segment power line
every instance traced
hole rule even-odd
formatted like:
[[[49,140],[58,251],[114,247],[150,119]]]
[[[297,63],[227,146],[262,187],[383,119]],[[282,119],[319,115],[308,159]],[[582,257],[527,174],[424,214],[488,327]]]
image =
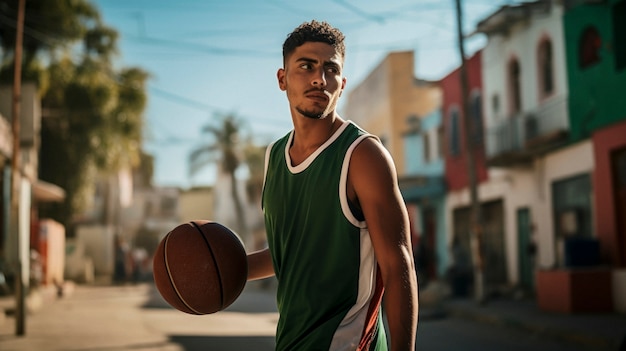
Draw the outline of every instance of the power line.
[[[383,16],[370,14],[364,11],[360,8],[351,4],[344,0],[334,0],[336,3],[349,10],[357,15],[366,19],[370,21],[376,22],[379,24],[384,24],[386,19]]]
[[[57,45],[62,43],[62,41],[51,37],[50,36],[33,29],[23,24],[23,31],[24,35],[41,42],[51,46]],[[11,17],[7,16],[0,12],[0,23],[6,24],[12,28],[17,28],[17,21]]]
[[[173,102],[205,112],[211,111],[215,112],[219,112],[221,110],[218,107],[185,97],[153,86],[149,86],[149,90],[153,93],[169,100]]]
[[[366,20],[365,25],[369,22],[375,22],[381,24],[389,24],[393,21],[400,21],[426,25],[448,34],[452,34],[452,25],[441,25],[442,16],[434,16],[431,11],[441,11],[452,10],[450,5],[438,1],[406,5],[390,11],[375,13],[369,12],[344,0],[332,0],[337,4],[358,15]],[[129,39],[146,45],[179,50],[192,51],[208,55],[265,58],[274,58],[280,53],[275,50],[261,50],[232,48],[201,44],[201,43],[145,36],[144,11],[133,11],[133,17],[138,21],[140,35],[122,34]],[[249,37],[250,33],[239,30],[229,30],[220,29],[188,33],[182,37],[204,35],[209,36],[229,34],[231,42],[237,42],[236,37],[240,35]],[[280,7],[294,13],[303,14],[301,8],[291,6],[280,0],[267,1],[265,4]],[[467,5],[479,7],[485,7],[490,6],[480,1],[471,1]],[[390,45],[381,44],[379,49],[383,50]],[[366,50],[376,50],[370,45]],[[428,50],[429,46],[424,46],[424,50]],[[427,16],[423,16],[426,12],[431,13]],[[175,51],[170,54],[177,55]],[[494,7],[493,1],[490,7]]]
[[[228,113],[223,109],[219,107],[185,97],[153,86],[149,86],[149,90],[153,93],[178,104],[196,109],[203,112],[211,112],[215,115],[224,115]],[[285,126],[285,120],[268,119],[266,118],[262,119],[246,117],[242,117],[252,123],[258,123],[267,126],[268,123],[278,126]]]
[[[257,57],[274,57],[278,52],[254,50],[238,49],[219,47],[176,40],[171,40],[159,38],[143,36],[136,36],[129,34],[123,34],[132,40],[149,45],[155,45],[161,47],[165,46],[166,47],[181,49],[185,49],[213,55],[230,56]]]

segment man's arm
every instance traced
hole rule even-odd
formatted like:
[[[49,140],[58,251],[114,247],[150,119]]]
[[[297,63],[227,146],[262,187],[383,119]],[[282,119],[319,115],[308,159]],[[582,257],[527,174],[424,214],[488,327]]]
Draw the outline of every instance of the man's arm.
[[[269,249],[266,248],[261,250],[250,253],[247,255],[248,261],[248,280],[256,280],[270,277],[274,275],[274,271],[270,253]]]
[[[350,162],[349,175],[349,194],[351,188],[356,194],[357,200],[363,212],[369,230],[375,253],[381,272],[385,288],[384,306],[389,327],[392,351],[414,351],[418,317],[418,302],[417,281],[412,252],[408,214],[397,183],[397,174],[391,156],[378,141],[368,138],[361,142],[354,151]]]

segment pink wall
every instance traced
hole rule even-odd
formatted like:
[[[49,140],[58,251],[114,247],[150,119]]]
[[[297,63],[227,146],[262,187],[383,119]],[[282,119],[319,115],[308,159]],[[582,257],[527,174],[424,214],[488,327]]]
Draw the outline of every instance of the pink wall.
[[[626,249],[624,241],[626,238],[626,233],[622,233],[621,242],[620,239],[618,229],[615,203],[613,177],[611,165],[611,152],[618,149],[626,147],[626,121],[597,131],[592,136],[594,148],[595,164],[595,169],[593,178],[595,218],[595,231],[601,243],[602,254],[614,264],[622,267],[626,266]]]
[[[461,135],[460,146],[461,153],[456,156],[451,156],[449,148],[450,143],[449,136],[451,129],[450,111],[455,105],[462,111],[460,79],[460,67],[450,73],[441,80],[441,86],[443,90],[443,101],[442,108],[443,124],[446,136],[445,143],[446,154],[445,159],[445,177],[448,189],[454,191],[468,187],[468,182],[467,165],[465,157],[465,144],[463,136],[464,119],[461,111],[460,126],[459,131]],[[466,61],[470,93],[477,90],[482,92],[481,63],[481,52],[479,51]],[[475,153],[476,169],[479,182],[486,181],[488,177],[487,173],[484,149],[484,147]],[[483,110],[487,107],[486,100],[483,96]],[[483,129],[483,140],[486,140],[486,134]]]

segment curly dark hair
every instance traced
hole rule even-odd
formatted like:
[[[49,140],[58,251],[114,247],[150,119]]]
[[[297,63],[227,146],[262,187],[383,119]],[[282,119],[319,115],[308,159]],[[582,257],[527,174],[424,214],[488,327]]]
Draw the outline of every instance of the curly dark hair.
[[[345,36],[340,30],[328,24],[330,23],[313,20],[312,21],[303,23],[292,31],[287,37],[283,45],[283,61],[285,62],[287,57],[294,52],[296,48],[307,42],[321,42],[326,43],[334,47],[337,52],[341,55],[342,59],[345,58],[345,46],[344,42]]]

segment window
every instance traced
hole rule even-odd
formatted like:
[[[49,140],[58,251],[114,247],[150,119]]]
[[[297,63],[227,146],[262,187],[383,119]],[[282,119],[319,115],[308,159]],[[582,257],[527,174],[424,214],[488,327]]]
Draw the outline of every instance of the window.
[[[552,185],[553,197],[553,203],[555,218],[555,232],[558,237],[580,236],[587,237],[592,237],[592,195],[591,178],[589,173],[554,182]]]
[[[521,111],[521,88],[520,84],[521,70],[519,63],[517,59],[514,59],[509,62],[508,69],[509,89],[511,114],[513,115]]]
[[[429,163],[431,160],[430,138],[428,133],[424,133],[423,136],[423,154],[424,158],[423,158],[425,163]]]
[[[500,107],[500,98],[498,94],[493,94],[491,98],[491,105],[492,111],[494,116],[499,117]]]
[[[415,115],[410,115],[410,116],[406,118],[407,132],[407,134],[418,134],[421,128],[421,120],[419,116]]]
[[[591,174],[583,174],[552,182],[553,217],[554,221],[555,249],[557,264],[568,266],[577,265],[584,261],[596,261],[597,257],[595,251],[597,247],[594,242],[592,216],[593,211],[592,204]]]
[[[445,140],[444,133],[444,128],[440,125],[437,130],[437,143],[438,147],[437,154],[438,159],[442,159],[444,156],[445,149],[445,145],[444,140]]]
[[[540,90],[541,98],[544,98],[550,95],[554,92],[554,82],[553,59],[553,53],[552,44],[549,39],[545,39],[539,44],[538,53],[538,62]]]
[[[457,107],[453,107],[450,111],[450,125],[449,144],[450,156],[458,156],[460,153],[460,128],[459,124],[460,122],[460,118],[459,111]]]
[[[477,92],[473,94],[470,107],[471,116],[472,140],[474,146],[483,144],[483,135],[482,112],[482,104],[481,93]]]
[[[600,62],[600,50],[602,45],[601,38],[597,29],[593,26],[587,26],[583,31],[581,36],[579,40],[579,68],[584,69],[596,64]]]

